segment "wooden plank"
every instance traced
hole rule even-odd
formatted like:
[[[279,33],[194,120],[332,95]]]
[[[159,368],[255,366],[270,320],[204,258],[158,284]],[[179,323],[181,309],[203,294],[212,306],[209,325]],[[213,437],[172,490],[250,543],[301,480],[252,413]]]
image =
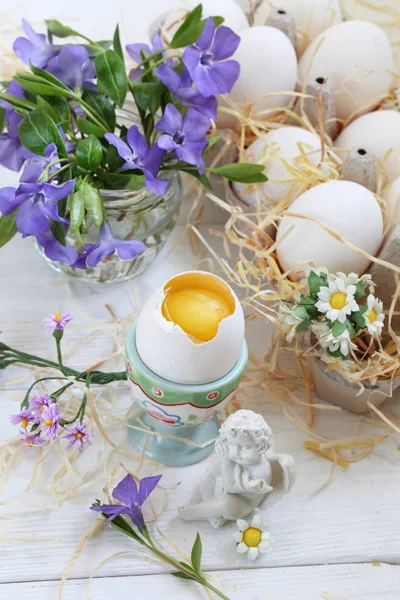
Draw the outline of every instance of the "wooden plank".
[[[213,573],[213,584],[232,600],[330,600],[398,600],[400,592],[400,567],[383,564],[376,566],[365,564],[340,565],[265,569],[260,568],[253,571],[246,570],[231,572],[224,571]],[[154,575],[137,577],[110,577],[94,579],[91,583],[86,580],[71,580],[66,583],[61,600],[108,600],[117,592],[119,600],[130,600],[134,598],[152,600],[163,600],[168,597],[177,600],[207,600],[204,590],[194,583],[178,580],[166,575]],[[1,588],[1,600],[57,600],[59,591],[59,582],[35,582],[31,583],[5,584]]]

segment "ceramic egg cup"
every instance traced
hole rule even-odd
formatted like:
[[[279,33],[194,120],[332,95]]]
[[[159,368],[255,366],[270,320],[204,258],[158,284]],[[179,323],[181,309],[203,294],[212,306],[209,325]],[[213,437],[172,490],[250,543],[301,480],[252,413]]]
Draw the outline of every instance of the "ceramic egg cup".
[[[128,434],[131,442],[136,449],[152,460],[171,466],[180,466],[193,464],[202,460],[210,454],[214,447],[213,441],[216,437],[220,426],[217,415],[229,402],[238,386],[247,362],[248,354],[246,342],[244,341],[237,362],[228,374],[215,381],[199,385],[174,383],[157,375],[147,367],[138,354],[136,346],[136,338],[137,320],[129,328],[126,344],[126,364],[128,379],[137,410],[135,416],[129,421]]]

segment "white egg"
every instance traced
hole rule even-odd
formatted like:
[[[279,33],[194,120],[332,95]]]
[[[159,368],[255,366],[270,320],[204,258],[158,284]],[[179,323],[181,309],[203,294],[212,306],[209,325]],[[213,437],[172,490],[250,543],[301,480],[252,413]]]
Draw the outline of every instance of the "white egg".
[[[375,108],[390,89],[393,80],[394,62],[390,42],[384,31],[375,24],[363,21],[348,21],[334,26],[321,34],[315,39],[305,52],[299,62],[299,79],[302,86],[318,78],[323,78],[329,80],[335,92],[336,116],[346,122]]]
[[[253,118],[267,120],[274,111],[261,113],[273,109],[279,109],[289,105],[295,100],[292,93],[295,89],[297,76],[297,61],[295,51],[287,36],[276,28],[264,26],[265,27],[252,27],[240,32],[241,42],[233,58],[239,62],[241,68],[239,77],[228,96],[237,105],[245,115],[251,111]],[[233,126],[236,120],[220,110],[218,118],[219,126]],[[225,103],[223,95],[219,100],[224,105],[230,107],[228,99]]]
[[[220,16],[224,18],[223,25],[229,27],[235,32],[239,32],[249,27],[249,24],[246,15],[239,5],[233,0],[205,0],[201,2],[203,9],[202,14],[204,18],[215,16]],[[186,0],[186,1],[158,16],[151,24],[149,30],[149,35],[150,39],[155,32],[162,29],[164,38],[169,42],[190,11],[194,9],[199,3],[197,0]]]
[[[295,200],[290,207],[289,212],[310,216],[339,235],[343,239],[371,255],[376,255],[381,245],[383,233],[383,221],[381,209],[374,195],[368,190],[357,183],[346,181],[330,181],[313,187]],[[370,260],[333,237],[315,222],[298,217],[284,215],[277,231],[277,256],[282,269],[290,272],[290,276],[294,279],[301,277],[309,261],[316,267],[325,267],[331,272],[341,271],[345,273],[354,272],[361,274],[368,268]]]
[[[317,166],[321,158],[321,142],[319,136],[299,127],[283,127],[271,131],[251,144],[246,150],[244,156],[244,162],[256,163],[265,165],[265,173],[268,177],[268,182],[260,184],[253,184],[233,183],[233,188],[238,196],[247,204],[254,205],[257,201],[266,202],[279,202],[285,195],[290,193],[290,198],[294,198],[299,187],[298,180],[287,170],[287,165],[298,167],[310,165]]]
[[[183,384],[201,384],[215,381],[228,373],[233,368],[239,357],[244,339],[244,316],[239,300],[227,283],[213,274],[199,271],[190,271],[171,278],[163,287],[152,294],[139,316],[136,337],[137,350],[144,363],[156,374],[170,381]],[[211,317],[215,316],[215,302],[224,308],[225,312],[219,310],[218,325],[213,320],[206,322],[209,315],[208,309],[213,310]]]
[[[367,150],[375,154],[386,177],[388,183],[394,180],[400,173],[400,113],[395,111],[387,110],[382,110],[363,115],[347,126],[338,137],[335,142],[335,148],[340,157],[345,159],[348,151],[354,147]]]
[[[400,225],[400,177],[396,178],[392,184],[383,192],[382,196],[386,203],[386,209],[385,207],[386,217],[386,221],[391,225],[393,224]]]
[[[308,45],[322,32],[336,24],[342,22],[343,18],[339,0],[274,0],[273,4],[274,8],[285,11],[294,18],[297,30],[298,39],[296,45],[298,53],[302,54]],[[256,23],[265,23],[271,8],[268,2],[263,2],[257,11],[256,16]]]

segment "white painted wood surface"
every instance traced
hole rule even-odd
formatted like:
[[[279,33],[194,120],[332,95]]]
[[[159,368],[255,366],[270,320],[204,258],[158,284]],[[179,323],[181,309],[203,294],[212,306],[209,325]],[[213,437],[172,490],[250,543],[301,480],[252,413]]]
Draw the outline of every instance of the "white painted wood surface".
[[[266,392],[254,391],[247,405],[260,407],[275,432],[277,449],[294,455],[298,471],[298,480],[291,494],[267,511],[265,518],[275,540],[273,552],[250,564],[236,552],[232,537],[234,525],[215,531],[205,524],[183,523],[177,518],[176,507],[186,501],[193,484],[208,462],[178,470],[145,463],[140,475],[163,473],[162,485],[168,495],[168,507],[158,521],[158,528],[188,553],[197,531],[201,533],[204,550],[203,567],[216,578],[226,594],[234,600],[400,600],[400,485],[399,448],[389,443],[378,446],[371,456],[346,471],[339,469],[332,483],[320,492],[315,491],[329,476],[331,463],[304,450],[303,441],[308,437],[282,415],[281,409]],[[124,426],[107,430],[117,449],[102,446],[98,435],[93,445],[73,466],[80,475],[93,468],[87,484],[70,499],[60,503],[63,480],[53,494],[51,488],[54,473],[61,463],[56,451],[44,464],[40,480],[43,493],[27,489],[35,462],[33,449],[26,449],[17,457],[13,471],[0,496],[0,600],[54,600],[59,598],[60,580],[84,535],[89,532],[96,518],[89,510],[90,503],[100,495],[106,474],[117,460],[133,471],[137,471],[139,458],[129,444]],[[104,304],[109,303],[119,317],[125,317],[137,309],[153,289],[174,273],[193,266],[195,260],[187,238],[175,246],[184,231],[182,226],[174,231],[167,248],[148,271],[134,282],[110,286],[86,285],[54,273],[34,251],[30,241],[17,239],[0,252],[0,329],[4,342],[48,357],[54,353],[52,339],[44,335],[40,325],[41,319],[49,312],[67,310],[76,315],[66,334],[66,348],[72,348],[93,325],[101,326],[110,318]],[[101,600],[118,595],[120,600],[135,598],[191,600],[206,598],[204,591],[195,584],[179,581],[165,574],[163,568],[140,555],[132,542],[108,527],[88,541],[71,570],[62,596],[63,600]],[[2,30],[11,29],[1,39],[1,48],[16,36],[12,29],[23,14],[38,24],[42,18],[56,17],[95,36],[106,37],[121,14],[126,42],[144,39],[147,26],[159,12],[175,4],[174,0],[149,0],[145,3],[90,0],[53,0],[21,1],[12,5],[0,0]],[[14,369],[5,372],[0,380],[0,445],[16,432],[8,416],[16,411],[27,383],[21,382],[8,385],[8,380],[22,374],[21,370]],[[360,420],[344,412],[319,411],[317,415],[317,426],[327,434],[344,437],[360,432]],[[72,364],[85,368],[108,354],[110,341],[105,335],[114,326],[105,325],[103,335],[97,334],[72,360]],[[251,322],[248,329],[249,346],[259,355],[268,347],[271,331],[259,322]],[[121,386],[118,407],[122,417],[130,401],[127,391]],[[0,186],[11,184],[13,176],[0,170]],[[164,500],[163,490],[155,491],[154,504],[159,507]],[[221,221],[221,214],[210,209],[207,222]],[[207,224],[200,229],[214,245],[216,239],[207,235]],[[78,475],[71,474],[68,483],[80,481]],[[180,222],[185,223],[185,207]],[[94,577],[88,593],[89,578]]]

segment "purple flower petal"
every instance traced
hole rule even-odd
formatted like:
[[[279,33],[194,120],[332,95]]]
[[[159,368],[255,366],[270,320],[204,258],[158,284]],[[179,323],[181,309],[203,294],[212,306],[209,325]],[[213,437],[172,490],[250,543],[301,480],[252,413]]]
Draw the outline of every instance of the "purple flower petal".
[[[24,31],[27,36],[31,41],[31,42],[37,46],[39,46],[46,42],[46,39],[44,34],[39,34],[35,32],[28,21],[24,18],[22,18],[22,23]]]
[[[141,504],[144,502],[158,484],[162,476],[163,475],[147,477],[141,479],[139,489],[139,496]]]
[[[141,63],[142,61],[141,52],[144,51],[147,55],[151,55],[152,51],[148,44],[142,43],[135,43],[126,45],[126,50],[129,56],[137,63]]]
[[[152,173],[145,169],[143,169],[146,178],[145,187],[155,194],[162,197],[166,192],[167,188],[169,187],[170,181],[166,179],[154,177]]]
[[[27,39],[22,37],[18,37],[13,44],[13,50],[16,55],[25,65],[29,64],[30,57],[34,50],[34,45]]]
[[[186,48],[182,56],[182,60],[192,79],[195,80],[196,70],[200,63],[200,59],[201,53],[196,46],[191,45]]]
[[[214,21],[212,17],[208,17],[206,22],[202,33],[195,44],[200,50],[205,50],[209,48],[213,40],[214,35],[216,27]]]
[[[90,507],[90,510],[103,513],[106,515],[109,515],[105,522],[109,522],[122,514],[130,512],[125,506],[113,505],[102,505],[100,506],[94,506]]]
[[[196,166],[203,167],[204,165],[203,161],[201,157],[207,142],[202,143],[187,143],[183,145],[177,147],[175,151],[177,155],[180,159]]]
[[[49,227],[49,223],[47,218],[42,211],[39,203],[34,203],[31,201],[23,203],[16,216],[16,226],[19,232],[28,235],[35,235],[43,233],[47,231]]]
[[[41,209],[44,215],[49,219],[51,219],[55,221],[64,223],[68,223],[70,222],[66,219],[60,216],[58,212],[58,205],[55,203],[50,201],[46,201],[41,203]]]
[[[176,107],[171,104],[167,104],[164,113],[163,117],[159,120],[155,126],[155,129],[173,135],[177,131],[181,129],[183,125],[183,118],[181,114]]]
[[[216,29],[214,40],[212,44],[211,51],[213,55],[213,59],[216,61],[221,61],[226,59],[233,55],[237,49],[240,43],[240,37],[235,33],[228,27],[225,26],[221,26]]]
[[[171,135],[167,134],[163,134],[158,138],[157,143],[160,149],[162,149],[166,151],[171,150],[175,150],[178,145],[173,139]]]
[[[0,164],[13,171],[18,172],[20,171],[25,161],[25,150],[24,148],[18,139],[14,138],[7,134],[0,134]]]
[[[24,169],[20,178],[20,183],[30,183],[37,182],[42,172],[45,167],[46,161],[44,160],[31,161],[27,163]]]
[[[143,135],[140,134],[138,127],[134,125],[130,127],[127,133],[127,139],[130,146],[136,153],[140,160],[143,160],[146,156],[148,152],[148,145]]]
[[[139,254],[143,252],[147,249],[146,245],[142,242],[138,240],[124,240],[120,241],[116,241],[115,246],[117,252],[119,257],[124,260],[128,260],[132,259]]]
[[[164,63],[158,68],[156,72],[156,76],[174,93],[176,93],[182,84],[181,78],[179,74],[173,69]]]
[[[190,107],[185,118],[183,126],[182,131],[185,135],[185,139],[191,142],[198,141],[205,142],[205,137],[210,127],[210,120],[202,115],[196,110]]]
[[[38,236],[38,241],[43,247],[45,255],[51,260],[57,262],[61,262],[65,263],[69,265],[74,265],[79,258],[79,253],[68,243],[64,246],[54,239],[47,239],[42,236]]]
[[[129,160],[132,156],[132,152],[128,145],[124,142],[116,135],[112,133],[106,133],[104,137],[107,141],[117,149],[119,155],[125,160]]]
[[[52,201],[57,201],[61,200],[65,198],[70,194],[71,194],[75,187],[76,183],[74,180],[70,180],[58,185],[43,183],[43,193],[45,197]]]
[[[16,192],[16,188],[10,187],[5,187],[0,190],[0,212],[5,216],[9,215],[20,205],[20,201],[16,200],[15,194]]]
[[[132,509],[139,503],[139,497],[137,485],[135,480],[129,473],[116,487],[113,491],[112,495],[116,499],[124,503],[124,504]]]

